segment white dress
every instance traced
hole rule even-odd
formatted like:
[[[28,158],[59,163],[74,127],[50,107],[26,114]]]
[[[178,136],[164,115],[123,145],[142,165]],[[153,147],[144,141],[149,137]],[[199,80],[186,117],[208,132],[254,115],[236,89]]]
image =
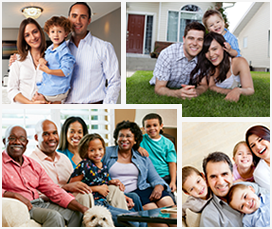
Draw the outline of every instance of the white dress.
[[[228,79],[227,77],[223,82],[217,82],[216,85],[217,86],[221,88],[228,89],[234,89],[232,88],[240,87],[241,85],[240,81],[240,77],[239,75],[235,76],[233,73],[231,65],[231,57],[230,59],[230,65],[231,75]]]
[[[29,51],[28,54],[25,60],[23,61],[19,61],[20,56],[18,54],[17,56],[17,60],[10,66],[10,70],[8,80],[8,88],[7,86],[8,97],[11,101],[13,103],[19,103],[14,101],[14,97],[18,94],[20,93],[28,99],[31,100],[36,90],[37,91],[38,90],[37,85],[38,82],[41,82],[42,78],[42,71],[37,68],[36,70],[32,59],[32,57]]]
[[[270,168],[266,162],[262,159],[261,158],[259,162],[256,167],[253,174],[254,180],[258,185],[269,190],[270,190]]]

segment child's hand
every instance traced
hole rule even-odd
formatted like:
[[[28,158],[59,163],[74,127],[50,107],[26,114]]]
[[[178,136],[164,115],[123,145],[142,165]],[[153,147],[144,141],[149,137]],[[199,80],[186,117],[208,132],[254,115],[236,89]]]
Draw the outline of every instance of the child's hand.
[[[173,192],[177,190],[177,188],[175,182],[171,182],[169,185],[169,186],[171,190],[171,192]]]
[[[39,66],[39,69],[44,72],[49,74],[49,68],[47,67],[48,66],[43,64]]]
[[[39,64],[42,65],[46,65],[47,63],[47,62],[44,58],[40,58],[39,60]]]
[[[118,179],[113,179],[109,181],[109,184],[117,186],[119,186],[119,189],[122,191],[126,190],[125,189],[125,187],[123,183]]]
[[[224,42],[224,43],[225,48],[223,49],[229,53],[231,50],[232,49],[230,44],[228,42]]]
[[[98,193],[105,197],[108,195],[109,191],[108,187],[105,183],[104,185],[100,185],[97,190]]]
[[[17,59],[17,58],[16,54],[14,54],[10,56],[9,62],[9,66],[11,66],[13,62],[14,63]]]
[[[34,102],[38,102],[38,101],[42,102],[46,102],[46,101],[43,95],[37,92],[36,91],[33,97],[32,98],[33,103]]]

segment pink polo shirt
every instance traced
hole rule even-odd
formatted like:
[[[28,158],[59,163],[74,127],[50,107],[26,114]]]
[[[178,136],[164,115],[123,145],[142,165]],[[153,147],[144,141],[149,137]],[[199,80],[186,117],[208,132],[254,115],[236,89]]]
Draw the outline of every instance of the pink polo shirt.
[[[62,153],[60,153],[56,152],[55,156],[54,161],[49,157],[45,154],[36,146],[35,150],[28,156],[32,158],[35,160],[44,168],[46,172],[53,181],[53,182],[57,184],[61,187],[67,183],[73,171],[73,167],[72,164],[67,156]]]
[[[38,191],[39,191],[49,197],[51,201],[65,208],[68,206],[68,205],[74,198],[52,181],[40,164],[33,159],[23,155],[23,162],[22,167],[16,162],[8,155],[6,151],[2,151],[2,197],[6,191],[14,192],[20,194],[31,201],[40,197]]]

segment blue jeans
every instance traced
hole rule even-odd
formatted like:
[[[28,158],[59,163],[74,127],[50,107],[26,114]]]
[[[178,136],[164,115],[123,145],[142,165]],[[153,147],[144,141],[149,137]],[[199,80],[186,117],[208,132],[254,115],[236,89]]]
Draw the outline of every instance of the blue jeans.
[[[117,220],[117,216],[120,214],[127,213],[129,213],[129,211],[119,208],[116,208],[108,204],[109,203],[105,200],[98,200],[100,201],[95,201],[95,205],[101,205],[105,207],[111,212],[113,221],[115,226],[118,227],[123,227],[123,225],[119,224]],[[139,227],[139,222],[131,222],[135,227]]]

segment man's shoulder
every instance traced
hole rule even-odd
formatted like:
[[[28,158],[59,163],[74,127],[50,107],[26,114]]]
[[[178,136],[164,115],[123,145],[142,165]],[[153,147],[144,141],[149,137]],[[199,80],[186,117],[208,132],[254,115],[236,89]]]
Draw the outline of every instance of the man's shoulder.
[[[161,54],[159,55],[164,54],[169,54],[178,53],[182,52],[183,54],[183,43],[176,43],[172,44],[166,48],[162,50]]]

